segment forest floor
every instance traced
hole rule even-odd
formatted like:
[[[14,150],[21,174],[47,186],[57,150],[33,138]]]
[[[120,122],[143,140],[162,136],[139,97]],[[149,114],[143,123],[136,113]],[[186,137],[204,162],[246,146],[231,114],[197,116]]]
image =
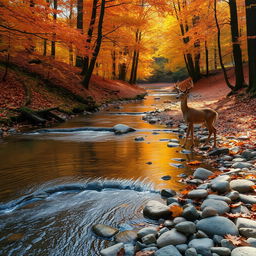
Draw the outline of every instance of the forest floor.
[[[202,79],[196,83],[191,91],[188,101],[188,106],[195,108],[211,108],[217,111],[219,115],[216,124],[217,131],[219,135],[228,136],[234,136],[246,135],[251,137],[256,142],[256,98],[249,98],[244,89],[237,94],[231,96],[227,96],[230,90],[226,85],[222,73],[218,73]],[[170,107],[170,109],[157,114],[163,124],[173,121],[173,125],[176,126],[183,120],[182,114],[180,108],[180,104]],[[232,69],[228,71],[228,73],[231,83],[234,83],[234,73]],[[245,73],[247,73],[247,69],[245,66]],[[169,90],[173,89],[172,85]]]
[[[40,111],[48,109],[58,109],[58,114],[66,119],[76,113],[87,111],[94,111],[103,104],[115,101],[122,101],[128,99],[142,98],[145,94],[145,90],[136,86],[121,81],[105,79],[97,76],[93,76],[88,90],[81,84],[82,78],[80,68],[72,67],[66,63],[55,61],[48,57],[39,56],[35,54],[31,55],[23,52],[11,57],[5,82],[0,80],[0,126],[12,126],[19,130],[20,122],[16,122],[16,118],[19,114],[21,109],[25,108],[34,111]],[[0,76],[1,80],[5,71],[5,57],[0,55]]]

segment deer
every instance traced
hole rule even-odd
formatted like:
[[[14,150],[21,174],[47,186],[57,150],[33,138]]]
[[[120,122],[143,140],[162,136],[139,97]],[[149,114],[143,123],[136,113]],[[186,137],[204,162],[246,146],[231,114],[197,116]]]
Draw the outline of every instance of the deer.
[[[189,78],[185,80],[186,81],[176,83],[174,87],[178,92],[178,94],[176,98],[180,100],[181,104],[182,105],[180,105],[184,120],[187,123],[188,127],[186,133],[185,141],[182,147],[186,146],[189,135],[190,133],[192,142],[191,147],[192,149],[194,146],[194,124],[204,124],[208,130],[209,134],[207,139],[204,145],[207,145],[209,142],[212,134],[214,134],[214,148],[216,148],[216,135],[217,131],[214,125],[217,119],[218,115],[218,114],[215,110],[208,108],[197,109],[188,106],[187,102],[189,94],[190,91],[193,86],[193,79]],[[181,89],[183,86],[183,90]]]

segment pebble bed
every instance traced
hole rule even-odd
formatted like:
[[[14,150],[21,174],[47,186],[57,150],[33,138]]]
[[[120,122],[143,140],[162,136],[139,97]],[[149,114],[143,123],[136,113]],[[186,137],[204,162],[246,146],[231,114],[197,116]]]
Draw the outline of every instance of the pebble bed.
[[[182,182],[187,184],[185,189],[178,193],[170,189],[162,189],[161,196],[166,200],[166,204],[151,200],[144,206],[143,213],[146,218],[157,221],[159,225],[151,225],[138,231],[128,230],[119,232],[119,230],[111,227],[99,224],[94,225],[92,229],[95,234],[103,238],[113,237],[115,244],[100,251],[102,256],[142,256],[146,255],[163,256],[195,256],[199,255],[206,256],[256,256],[256,144],[245,134],[237,137],[218,137],[218,149],[212,149],[208,146],[196,149],[197,153],[203,155],[206,162],[216,168],[215,172],[197,166],[191,176],[187,177],[180,175]],[[196,125],[195,130],[199,143],[204,142],[207,137],[207,131]],[[181,124],[175,130],[181,139],[186,129],[186,124]],[[175,143],[179,144],[179,140],[167,142],[167,146],[171,146]]]

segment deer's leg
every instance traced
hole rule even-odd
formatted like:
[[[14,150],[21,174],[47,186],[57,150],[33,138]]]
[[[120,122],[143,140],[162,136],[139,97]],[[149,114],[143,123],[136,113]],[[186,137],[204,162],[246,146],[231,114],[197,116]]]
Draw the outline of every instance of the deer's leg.
[[[214,148],[216,148],[217,147],[216,143],[216,139],[217,135],[216,137],[216,131],[217,131],[215,127],[213,126],[212,125],[214,136]]]
[[[205,122],[205,124],[209,132],[208,138],[207,139],[205,143],[203,144],[206,145],[209,143],[210,139],[211,136],[213,132],[212,128],[212,124],[211,126],[208,122]]]
[[[191,123],[188,123],[188,128],[187,129],[185,141],[183,145],[182,146],[182,147],[186,147],[185,146],[187,142],[188,137],[191,129]]]
[[[191,148],[195,147],[194,146],[194,126],[192,122],[191,127],[191,141],[192,139]]]

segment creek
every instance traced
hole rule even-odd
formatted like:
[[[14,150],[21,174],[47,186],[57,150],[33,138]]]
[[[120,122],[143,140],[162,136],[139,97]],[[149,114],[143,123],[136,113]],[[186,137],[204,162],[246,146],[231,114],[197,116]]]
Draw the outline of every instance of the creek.
[[[194,154],[182,154],[180,147],[167,148],[167,144],[170,139],[178,139],[178,135],[168,128],[155,124],[150,124],[142,119],[145,113],[166,105],[165,101],[172,101],[175,105],[175,95],[166,89],[166,85],[158,86],[147,86],[148,95],[141,101],[131,102],[120,107],[112,107],[88,116],[79,116],[72,119],[51,129],[38,132],[30,132],[14,135],[3,139],[0,143],[0,255],[35,255],[39,256],[54,255],[65,255],[69,256],[78,255],[92,256],[99,255],[99,251],[112,242],[100,239],[91,232],[91,225],[98,223],[107,224],[124,230],[141,228],[149,222],[142,214],[143,205],[150,199],[161,200],[159,190],[163,188],[171,188],[178,191],[185,187],[180,181],[178,175],[182,173],[190,175],[192,171],[187,165],[173,159],[182,158],[188,161],[198,159]],[[110,128],[119,123],[136,128],[135,132],[122,135],[115,135]],[[171,176],[171,180],[164,180],[160,178],[167,175]],[[144,141],[136,141],[135,137],[143,137]],[[177,168],[176,164],[182,164],[182,168]]]

